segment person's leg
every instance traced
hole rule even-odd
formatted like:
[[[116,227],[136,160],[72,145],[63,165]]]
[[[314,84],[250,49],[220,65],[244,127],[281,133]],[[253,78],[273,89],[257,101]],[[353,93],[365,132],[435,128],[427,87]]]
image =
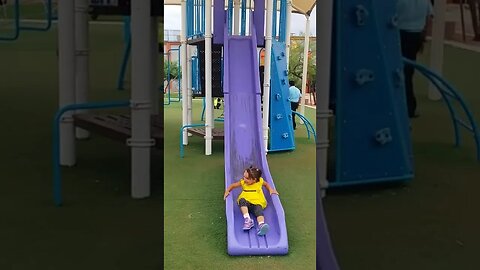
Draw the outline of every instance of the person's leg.
[[[244,221],[243,230],[248,230],[252,228],[254,226],[253,221],[250,217],[248,209],[250,204],[249,202],[248,202],[243,198],[239,200],[239,206],[244,218]]]
[[[471,15],[472,24],[474,32],[475,37],[474,38],[475,40],[479,38],[480,36],[478,18],[477,9],[476,4],[477,0],[467,0],[467,4],[468,3]]]
[[[421,34],[403,31],[401,31],[400,34],[401,40],[401,44],[402,56],[412,61],[416,61],[416,57],[417,53],[420,48],[419,43],[420,38],[421,40]],[[413,86],[413,82],[414,68],[409,65],[404,65],[404,79],[406,95],[407,106],[408,112],[409,117],[415,117],[416,111],[416,99],[414,93]]]
[[[480,0],[476,0],[476,5],[478,9],[478,14],[476,11],[477,17],[476,24],[476,28],[474,40],[476,41],[480,41],[480,9]]]
[[[296,130],[296,120],[295,122],[296,118],[295,113],[292,112],[295,112],[298,108],[299,103],[297,102],[291,102],[292,118],[293,125],[293,129]]]

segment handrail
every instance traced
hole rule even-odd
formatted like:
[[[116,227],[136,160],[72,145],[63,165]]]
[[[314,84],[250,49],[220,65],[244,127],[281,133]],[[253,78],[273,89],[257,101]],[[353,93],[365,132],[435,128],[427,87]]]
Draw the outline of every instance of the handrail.
[[[60,164],[60,147],[59,143],[60,137],[60,122],[62,117],[65,112],[76,110],[95,109],[106,108],[127,107],[130,105],[130,101],[113,101],[111,102],[98,102],[75,104],[71,104],[60,108],[56,113],[54,118],[53,129],[53,143],[52,147],[53,161],[53,185],[54,201],[57,206],[61,206],[63,204],[62,193],[62,183],[60,171],[61,171]]]
[[[164,101],[164,105],[169,105],[173,102],[180,102],[182,97],[181,94],[181,63],[180,46],[179,48],[175,48],[169,49],[165,54],[164,52],[164,57],[166,54],[167,58],[167,83],[167,99],[166,97],[167,102]],[[178,73],[176,77],[173,79],[177,78],[179,82],[178,100],[175,100],[171,99],[171,83],[170,85],[171,77],[170,79],[171,71],[170,67],[171,57],[171,52],[174,51],[178,51]]]
[[[310,121],[303,115],[295,111],[292,111],[292,113],[298,116],[305,124],[306,130],[307,128],[307,135],[309,140],[310,138],[310,131],[313,135],[316,142],[316,133],[314,128]]]
[[[1,37],[0,35],[0,41],[12,41],[17,40],[20,34],[20,5],[19,0],[15,0],[14,5],[14,12],[15,16],[14,19],[15,29],[13,33],[13,36],[7,37]]]
[[[190,124],[188,125],[182,126],[180,130],[180,157],[183,158],[184,156],[184,152],[183,137],[183,133],[184,129],[194,127],[200,127],[200,126],[204,127],[208,126],[205,124]]]
[[[465,128],[473,133],[475,142],[476,142],[477,158],[480,162],[480,135],[474,118],[472,113],[467,106],[465,101],[458,91],[455,90],[448,82],[435,72],[420,64],[405,58],[404,57],[404,61],[407,65],[411,65],[421,73],[434,84],[439,91],[448,106],[453,123],[454,127],[455,139],[455,145],[458,146],[460,145],[460,138],[458,128],[459,124]],[[458,118],[457,117],[452,105],[451,106],[449,98],[457,100],[466,114],[470,125],[467,124]]]
[[[22,30],[33,31],[47,31],[51,29],[53,18],[52,9],[53,5],[52,4],[52,0],[46,0],[46,17],[47,24],[43,27],[38,27],[24,26],[20,26],[21,31]]]

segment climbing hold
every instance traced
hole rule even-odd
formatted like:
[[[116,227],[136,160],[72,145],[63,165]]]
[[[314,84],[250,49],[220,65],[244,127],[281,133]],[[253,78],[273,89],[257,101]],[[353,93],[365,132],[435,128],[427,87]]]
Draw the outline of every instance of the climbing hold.
[[[355,81],[356,79],[357,84],[362,85],[368,82],[370,82],[374,80],[375,79],[373,71],[365,69],[362,69],[358,71],[357,70],[356,77]]]
[[[283,133],[282,137],[285,139],[287,139],[289,137],[288,133]]]
[[[281,80],[282,85],[286,85],[286,80],[284,79]]]
[[[362,5],[357,5],[356,8],[357,26],[361,26],[365,25],[365,22],[369,14],[368,10]]]
[[[375,136],[375,140],[382,145],[384,145],[387,143],[391,142],[392,140],[391,132],[389,128],[385,128],[376,132]]]
[[[288,70],[285,70],[284,73],[285,76],[288,76]]]
[[[280,100],[281,98],[281,96],[278,92],[275,96],[276,100]]]
[[[276,117],[277,120],[279,120],[283,118],[282,114],[277,114]]]
[[[395,15],[393,16],[392,17],[390,22],[390,26],[393,28],[397,28],[398,24],[398,17],[399,16]]]

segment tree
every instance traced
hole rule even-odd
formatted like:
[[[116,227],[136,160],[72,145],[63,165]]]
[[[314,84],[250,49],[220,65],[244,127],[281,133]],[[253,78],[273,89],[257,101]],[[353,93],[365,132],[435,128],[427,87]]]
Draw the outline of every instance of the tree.
[[[292,40],[290,48],[289,65],[289,80],[293,80],[298,87],[302,85],[301,84],[303,73],[303,69],[304,55],[303,57],[304,49],[304,40]],[[315,83],[316,71],[316,42],[311,39],[309,43],[309,55],[307,71],[307,85],[312,85]]]
[[[179,68],[178,62],[174,61],[171,61],[170,64],[170,79],[173,80],[174,80],[178,79],[180,74],[181,74],[181,70]],[[165,81],[168,77],[168,62],[166,61],[164,61],[164,75]]]

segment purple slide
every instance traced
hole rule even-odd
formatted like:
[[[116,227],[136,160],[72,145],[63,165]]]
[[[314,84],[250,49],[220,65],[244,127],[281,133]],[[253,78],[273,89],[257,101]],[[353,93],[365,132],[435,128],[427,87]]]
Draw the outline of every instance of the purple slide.
[[[224,92],[225,110],[224,114],[225,146],[225,183],[226,187],[242,178],[244,169],[252,165],[259,167],[263,172],[263,178],[275,189],[274,183],[270,174],[263,145],[262,130],[259,71],[256,46],[255,33],[250,36],[224,36]],[[269,192],[264,188],[264,193],[268,203],[267,207],[264,212],[265,216],[265,222],[270,225],[270,231],[264,236],[256,236],[257,223],[255,219],[255,227],[248,231],[242,230],[244,220],[236,201],[241,190],[237,189],[233,190],[226,200],[227,233],[228,237],[228,255],[283,255],[288,253],[288,242],[284,211],[278,195],[270,196]]]

